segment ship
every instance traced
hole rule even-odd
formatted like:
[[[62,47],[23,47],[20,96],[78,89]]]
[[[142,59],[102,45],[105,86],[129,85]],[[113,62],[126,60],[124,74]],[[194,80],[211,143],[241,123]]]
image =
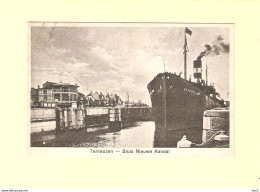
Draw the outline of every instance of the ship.
[[[190,77],[187,81],[187,66],[186,59],[188,50],[187,45],[187,41],[186,34],[191,34],[192,32],[186,27],[184,31],[184,52],[183,50],[184,58],[184,78],[181,77],[181,73],[179,74],[167,72],[160,73],[154,77],[154,78],[147,86],[150,95],[152,107],[152,111],[154,118],[156,129],[167,130],[180,130],[192,128],[202,128],[203,122],[203,115],[204,111],[210,109],[220,107],[224,107],[224,100],[219,98],[219,94],[214,87],[214,84],[208,85],[207,70],[206,71],[206,82],[202,78],[202,62],[201,58],[206,55],[206,51],[202,52],[197,58],[197,59],[193,61],[194,77],[198,81],[192,82]]]

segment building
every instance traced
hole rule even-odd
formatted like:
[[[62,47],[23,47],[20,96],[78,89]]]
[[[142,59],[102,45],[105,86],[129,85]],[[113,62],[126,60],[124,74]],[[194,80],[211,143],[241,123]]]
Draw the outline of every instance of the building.
[[[86,97],[87,105],[90,106],[105,106],[105,96],[101,93],[103,92],[97,93],[99,92],[93,92],[91,91]]]
[[[78,92],[77,88],[79,87],[76,83],[75,85],[68,83],[62,83],[48,82],[44,83],[42,88],[38,88],[38,106],[47,107],[72,107],[76,105],[76,103],[78,96]],[[34,92],[35,94],[35,89]]]
[[[78,97],[80,101],[85,101],[86,99],[85,95],[82,93],[78,92]]]
[[[38,89],[34,88],[31,88],[31,105],[36,105],[36,104],[39,100],[39,98]]]
[[[96,106],[112,106],[121,105],[122,103],[121,99],[120,98],[117,94],[111,94],[107,93],[105,96],[101,91],[100,93],[91,91],[86,97],[86,105],[91,107]]]

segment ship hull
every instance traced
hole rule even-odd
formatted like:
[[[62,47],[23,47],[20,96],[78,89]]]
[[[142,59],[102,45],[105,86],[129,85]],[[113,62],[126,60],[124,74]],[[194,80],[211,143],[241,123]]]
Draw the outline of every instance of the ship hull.
[[[152,105],[152,109],[155,121],[156,128],[156,132],[165,130],[169,131],[174,130],[180,130],[194,128],[202,128],[203,120],[203,112],[208,109],[211,109],[215,107],[222,106],[208,95],[200,88],[195,86],[192,82],[185,80],[174,74],[167,73],[163,73],[155,77],[148,85],[148,89],[150,94]]]

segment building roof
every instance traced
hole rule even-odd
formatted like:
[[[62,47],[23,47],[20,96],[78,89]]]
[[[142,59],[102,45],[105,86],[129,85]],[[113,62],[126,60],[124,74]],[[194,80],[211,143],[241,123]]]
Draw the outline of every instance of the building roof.
[[[87,96],[91,96],[96,100],[100,100],[98,93],[90,93],[86,96],[89,97]]]
[[[78,95],[82,97],[86,97],[84,96],[86,95],[80,92],[78,92]]]
[[[61,86],[70,87],[79,87],[76,83],[75,85],[68,83],[62,83],[48,82],[48,81],[43,84],[43,88],[49,88],[54,86],[55,87],[63,87]]]
[[[68,83],[55,83],[51,85],[56,86],[68,86],[75,87],[79,87],[76,83],[75,85]]]

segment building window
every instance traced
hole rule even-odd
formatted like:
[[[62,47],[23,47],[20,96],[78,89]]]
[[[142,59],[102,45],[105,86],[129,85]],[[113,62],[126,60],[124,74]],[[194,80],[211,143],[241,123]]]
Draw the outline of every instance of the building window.
[[[71,94],[71,101],[76,101],[76,94]]]
[[[44,95],[44,101],[47,101],[48,98],[47,95]]]
[[[47,94],[47,90],[44,90],[44,94]]]
[[[69,101],[69,95],[67,94],[62,94],[62,101]]]
[[[54,101],[60,101],[60,94],[54,94]]]
[[[57,88],[56,89],[55,87],[54,92],[59,92],[61,90]]]
[[[68,87],[62,87],[62,92],[68,92]]]
[[[72,87],[70,87],[70,92],[76,92],[76,88]]]

